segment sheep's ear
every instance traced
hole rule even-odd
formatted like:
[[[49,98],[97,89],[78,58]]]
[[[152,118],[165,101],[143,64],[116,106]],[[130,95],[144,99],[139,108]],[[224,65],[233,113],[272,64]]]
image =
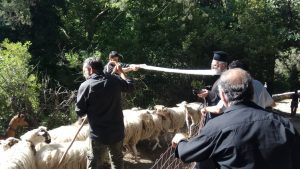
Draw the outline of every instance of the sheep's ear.
[[[46,133],[44,131],[40,131],[36,133],[40,136],[42,136]]]
[[[177,104],[175,105],[179,107],[182,106],[186,106],[188,103],[186,101],[181,101],[183,102]]]
[[[199,107],[199,109],[206,107],[205,106],[202,102]]]
[[[168,108],[164,106],[162,107],[162,111],[167,112],[168,112]]]
[[[40,126],[38,129],[40,130],[47,131],[47,127],[43,126]]]
[[[25,114],[21,113],[20,112],[19,117],[24,118],[26,117]]]
[[[38,136],[48,137],[49,134],[48,133],[46,130],[42,130],[38,132]]]

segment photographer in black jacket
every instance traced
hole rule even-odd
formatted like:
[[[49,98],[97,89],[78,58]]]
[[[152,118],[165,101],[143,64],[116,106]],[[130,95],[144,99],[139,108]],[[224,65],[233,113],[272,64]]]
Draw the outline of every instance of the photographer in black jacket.
[[[83,64],[83,74],[86,79],[87,80],[80,85],[77,96],[76,109],[75,107],[76,112],[79,116],[83,116],[87,114],[87,117],[89,121],[90,129],[90,135],[91,141],[90,146],[90,151],[87,158],[88,158],[87,165],[89,169],[103,168],[103,160],[105,157],[108,149],[111,155],[112,162],[114,163],[116,169],[124,169],[122,149],[124,136],[124,130],[123,115],[121,105],[121,92],[127,92],[133,90],[133,82],[127,78],[120,65],[115,66],[115,70],[120,76],[105,74],[103,72],[103,66],[101,60],[97,58],[92,57],[86,59]]]

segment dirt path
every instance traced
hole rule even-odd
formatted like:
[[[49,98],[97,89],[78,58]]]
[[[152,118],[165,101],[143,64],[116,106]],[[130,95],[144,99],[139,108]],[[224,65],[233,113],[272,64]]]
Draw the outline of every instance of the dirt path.
[[[275,111],[278,111],[291,120],[297,130],[300,132],[300,106],[298,102],[298,108],[296,114],[296,116],[294,117],[290,117],[290,110],[291,112],[290,107],[291,99],[284,99],[286,100],[282,100],[278,102],[276,102],[276,106],[274,108]]]
[[[163,147],[157,149],[153,151],[152,150],[153,143],[151,143],[148,141],[141,141],[137,146],[137,150],[138,150],[140,154],[140,158],[138,158],[138,162],[136,162],[132,156],[133,155],[127,154],[124,157],[124,163],[125,169],[147,169],[151,168],[154,164],[156,159],[158,159],[161,154],[168,148],[168,145],[166,143],[161,146]]]

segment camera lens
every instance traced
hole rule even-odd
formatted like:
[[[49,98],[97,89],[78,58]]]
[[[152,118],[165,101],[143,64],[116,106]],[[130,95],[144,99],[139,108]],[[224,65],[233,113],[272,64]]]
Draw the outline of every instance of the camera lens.
[[[192,92],[195,96],[196,95],[199,93],[199,90],[197,89],[193,89]]]

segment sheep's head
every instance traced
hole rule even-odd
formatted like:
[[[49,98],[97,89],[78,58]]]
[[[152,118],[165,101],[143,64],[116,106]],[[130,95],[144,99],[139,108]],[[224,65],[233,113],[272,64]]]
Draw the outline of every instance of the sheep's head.
[[[5,151],[10,148],[21,140],[18,139],[13,137],[10,137],[5,140],[0,140],[0,145],[1,145],[3,150]]]
[[[154,108],[155,109],[157,113],[162,113],[165,109],[166,107],[162,105],[155,105]]]
[[[155,105],[154,108],[156,110],[160,110],[164,107],[166,106],[160,105]]]
[[[170,111],[169,113],[168,108],[162,105],[156,105],[155,107],[154,105],[155,113],[165,117],[170,117]]]
[[[186,105],[189,103],[185,101],[181,101],[183,102],[176,104],[176,106],[181,107],[181,106],[186,107]]]
[[[22,136],[20,137],[22,141],[23,140],[29,141],[31,142],[35,145],[42,142],[50,143],[51,142],[51,138],[48,132],[47,133],[47,128],[43,126],[38,127],[40,128],[34,129],[26,133]]]
[[[171,121],[170,116],[169,114],[159,113],[153,113],[155,114],[161,119],[162,129],[165,133],[166,130],[167,132],[168,130],[169,129],[171,125]]]
[[[11,147],[20,141],[19,139],[12,137],[10,137],[6,139],[8,146]]]

